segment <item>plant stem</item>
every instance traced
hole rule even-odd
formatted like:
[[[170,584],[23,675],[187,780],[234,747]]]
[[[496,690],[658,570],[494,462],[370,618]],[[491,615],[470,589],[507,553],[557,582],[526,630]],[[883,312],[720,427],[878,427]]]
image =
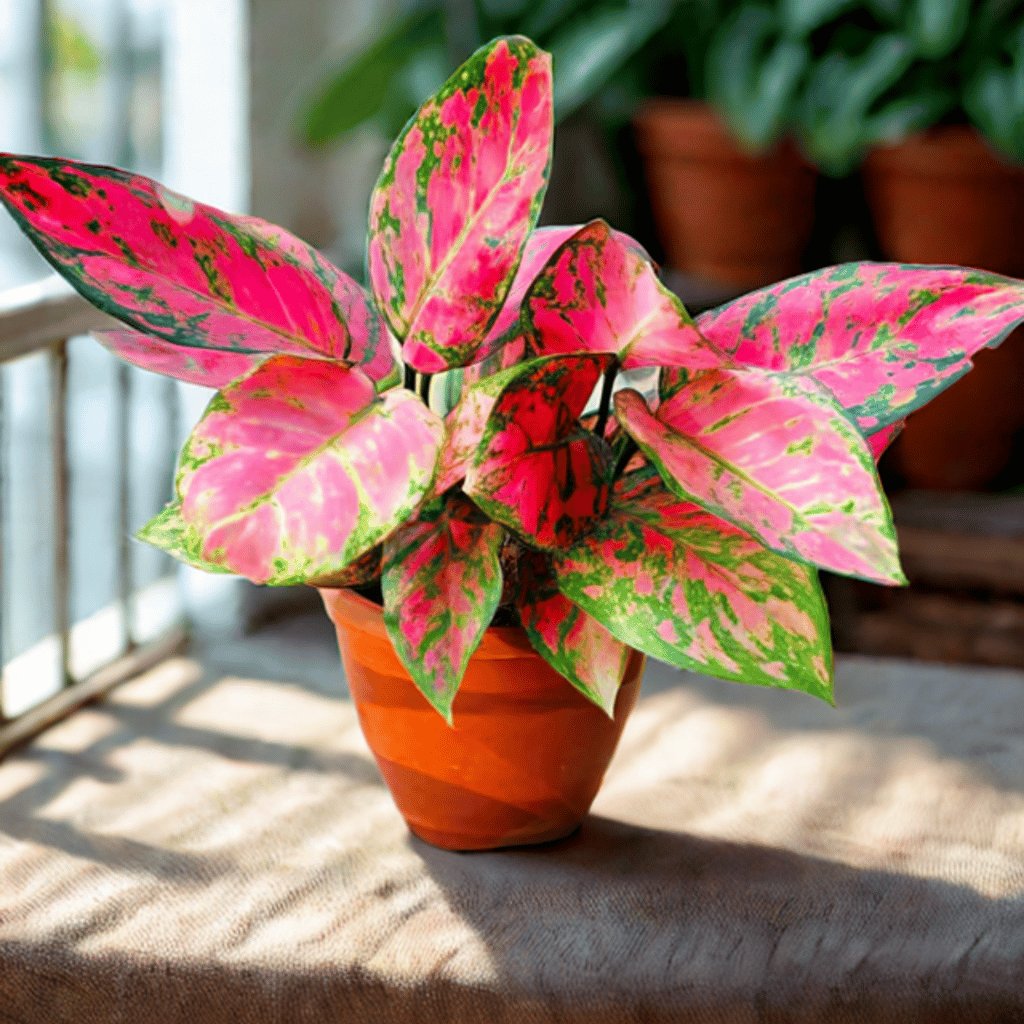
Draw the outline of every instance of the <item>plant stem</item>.
[[[604,440],[604,435],[610,408],[613,386],[618,373],[618,365],[615,361],[605,372],[604,376],[598,416],[593,432],[598,437]]]
[[[632,437],[629,437],[617,461],[613,471],[612,479],[613,483],[620,478],[629,462],[635,454],[639,451],[639,447]]]
[[[429,407],[429,400],[430,386],[433,374],[427,373],[421,374],[420,383],[420,388],[419,393],[423,402]]]
[[[416,372],[410,365],[405,365],[404,370],[404,385],[405,389],[415,392],[415,384]]]

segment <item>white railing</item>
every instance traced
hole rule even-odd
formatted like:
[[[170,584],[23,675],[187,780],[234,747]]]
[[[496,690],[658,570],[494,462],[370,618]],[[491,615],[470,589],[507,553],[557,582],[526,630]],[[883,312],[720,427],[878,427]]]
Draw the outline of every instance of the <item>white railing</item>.
[[[110,556],[115,565],[116,601],[85,623],[71,623],[70,552],[69,539],[73,528],[69,486],[68,389],[68,340],[86,332],[118,326],[116,321],[90,306],[62,280],[56,276],[0,294],[0,366],[39,352],[46,357],[48,384],[48,427],[52,504],[52,592],[48,596],[52,609],[53,633],[19,658],[23,674],[31,675],[41,663],[54,664],[59,690],[18,714],[5,715],[4,696],[8,688],[0,684],[0,756],[84,704],[168,656],[185,640],[184,623],[177,622],[156,632],[138,629],[137,594],[133,594],[132,552],[128,524],[130,443],[129,428],[130,373],[126,366],[119,367],[114,398],[116,423],[117,543],[111,545]],[[111,655],[106,664],[96,667],[96,657],[72,657],[72,638],[90,632],[106,637],[99,645]],[[0,473],[8,466],[6,443],[8,417],[0,395]],[[8,657],[9,629],[0,615],[0,662],[9,674],[13,660]],[[12,525],[4,507],[8,494],[0,477],[0,533]],[[168,416],[174,422],[174,390],[167,390]],[[167,460],[173,459],[175,430],[169,428]],[[0,543],[0,581],[6,581]],[[110,649],[111,624],[115,627],[114,650]],[[47,595],[35,594],[36,600],[47,600]],[[0,607],[10,608],[11,596]]]

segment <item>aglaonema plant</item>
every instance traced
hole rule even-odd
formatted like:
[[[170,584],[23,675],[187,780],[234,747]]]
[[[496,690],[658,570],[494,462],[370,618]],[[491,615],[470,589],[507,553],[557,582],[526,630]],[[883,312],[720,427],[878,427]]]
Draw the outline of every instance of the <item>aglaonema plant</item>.
[[[397,654],[428,701],[447,718],[469,660],[499,608],[519,620],[540,656],[609,713],[631,648],[683,667],[742,682],[796,688],[832,700],[832,656],[817,568],[888,584],[903,583],[893,522],[874,464],[906,416],[969,369],[974,351],[997,343],[1024,318],[1024,283],[971,269],[864,263],[834,267],[783,282],[692,319],[637,243],[598,220],[580,227],[536,228],[550,163],[552,118],[550,58],[524,38],[508,36],[481,48],[419,111],[395,141],[371,200],[367,250],[368,292],[291,234],[253,218],[227,215],[125,171],[56,159],[0,157],[1,198],[44,255],[83,295],[127,326],[99,338],[113,352],[136,365],[219,389],[180,453],[173,501],[139,535],[193,566],[243,575],[258,583],[344,587],[380,581],[385,625]],[[646,388],[621,387],[634,371],[654,382]]]

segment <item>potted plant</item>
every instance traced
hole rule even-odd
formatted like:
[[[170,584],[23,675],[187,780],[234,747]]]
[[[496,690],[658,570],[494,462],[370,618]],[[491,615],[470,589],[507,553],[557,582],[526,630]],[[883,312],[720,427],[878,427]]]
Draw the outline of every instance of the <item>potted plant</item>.
[[[900,76],[890,90],[891,106],[923,113],[914,123],[893,125],[888,139],[876,139],[863,164],[864,186],[880,248],[886,256],[904,261],[968,265],[1015,276],[1024,275],[1024,252],[1020,244],[1024,223],[1024,20],[1018,5],[998,0],[971,5],[969,0],[947,0],[932,7],[939,15],[930,47],[912,33],[915,4],[894,12],[896,38],[905,39],[906,54]],[[963,490],[983,488],[996,479],[1009,460],[1014,433],[1024,424],[1019,394],[1024,384],[1024,332],[1019,332],[997,351],[982,353],[973,374],[910,422],[895,454],[899,472],[914,486]]]
[[[663,52],[661,63],[670,67],[658,83],[672,92],[645,101],[633,117],[637,143],[643,157],[651,204],[668,263],[678,270],[706,280],[743,289],[771,283],[798,272],[814,222],[815,169],[798,153],[789,136],[794,104],[810,58],[808,35],[830,11],[808,12],[793,4],[719,0],[714,3],[685,3],[678,6],[657,44]]]
[[[174,500],[139,535],[190,564],[271,584],[317,585],[334,620],[363,729],[411,829],[438,845],[464,849],[540,841],[570,832],[589,807],[635,694],[644,654],[740,682],[796,688],[832,701],[832,665],[827,614],[815,567],[889,583],[902,582],[892,520],[873,465],[904,416],[970,367],[971,354],[1024,320],[1024,283],[965,269],[854,264],[831,268],[760,291],[692,320],[636,244],[598,220],[581,227],[535,229],[549,165],[552,128],[550,60],[524,37],[505,37],[484,46],[422,107],[397,138],[372,196],[367,251],[369,294],[290,234],[253,218],[230,216],[127,172],[51,158],[0,157],[0,197],[46,258],[88,298],[127,325],[100,340],[136,365],[219,388],[178,458]],[[657,376],[646,390],[616,385],[636,372]]]

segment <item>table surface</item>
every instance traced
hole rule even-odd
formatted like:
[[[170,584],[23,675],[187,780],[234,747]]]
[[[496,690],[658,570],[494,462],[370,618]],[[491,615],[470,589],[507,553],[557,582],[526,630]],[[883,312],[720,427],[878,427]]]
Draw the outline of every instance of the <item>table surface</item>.
[[[570,839],[538,849],[465,854],[438,851],[410,836],[384,788],[333,660],[304,662],[301,643],[240,674],[222,662],[175,658],[62,723],[0,765],[0,1023],[74,1022],[551,1021],[1000,1021],[1024,1019],[1024,673],[860,658],[839,660],[835,710],[805,695],[720,682],[650,663],[642,694],[590,816]]]

